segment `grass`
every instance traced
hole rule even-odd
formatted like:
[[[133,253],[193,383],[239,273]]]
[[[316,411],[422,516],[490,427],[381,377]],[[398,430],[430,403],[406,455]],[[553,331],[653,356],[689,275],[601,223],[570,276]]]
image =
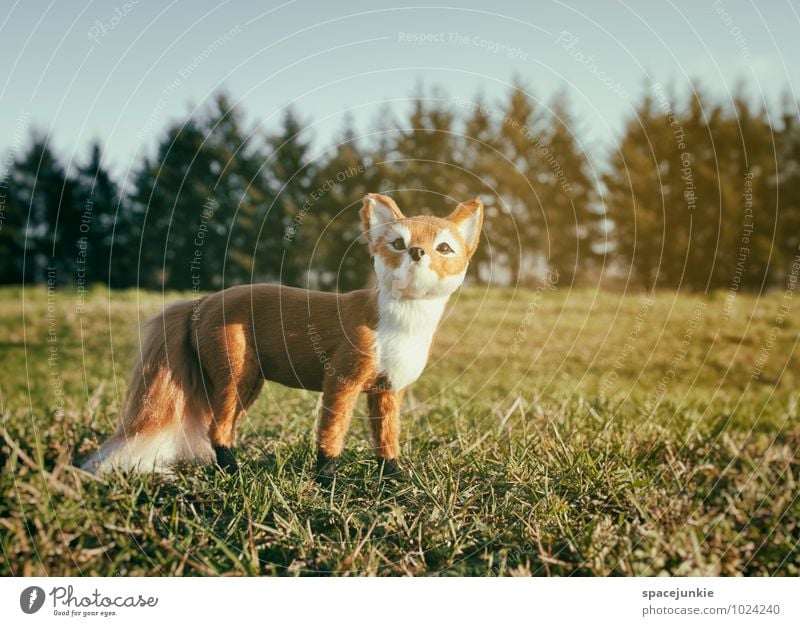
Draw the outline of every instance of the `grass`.
[[[203,467],[181,466],[172,477],[114,475],[102,482],[72,469],[116,424],[141,321],[159,309],[166,299],[153,293],[91,291],[81,311],[74,291],[0,289],[0,408],[2,412],[0,494],[0,575],[153,575],[262,574],[429,575],[800,575],[800,509],[798,316],[782,292],[759,297],[738,295],[728,318],[724,293],[698,296],[664,292],[651,297],[564,289],[491,290],[464,289],[452,304],[435,343],[429,367],[412,389],[403,417],[403,460],[412,480],[398,487],[377,482],[362,404],[353,420],[342,474],[331,491],[317,487],[311,476],[316,395],[269,384],[240,429],[237,452],[242,472],[230,477]]]

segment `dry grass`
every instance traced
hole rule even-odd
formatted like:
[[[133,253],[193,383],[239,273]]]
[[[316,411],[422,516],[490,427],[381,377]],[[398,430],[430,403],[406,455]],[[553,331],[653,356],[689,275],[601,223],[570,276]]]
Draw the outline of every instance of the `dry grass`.
[[[120,475],[100,482],[72,469],[71,461],[88,453],[115,426],[137,337],[138,322],[164,304],[160,294],[94,291],[79,314],[74,292],[56,292],[49,303],[45,289],[0,290],[2,450],[0,485],[0,575],[158,574],[460,574],[464,575],[625,574],[800,574],[798,364],[796,311],[778,321],[784,295],[738,296],[730,319],[723,319],[724,293],[701,297],[661,292],[648,305],[643,296],[560,290],[521,291],[466,289],[450,309],[428,369],[414,388],[404,416],[404,459],[413,479],[399,488],[377,483],[364,419],[354,418],[343,474],[330,492],[311,481],[315,395],[268,385],[240,432],[238,453],[242,471],[231,478],[197,466],[180,468],[174,478]],[[774,327],[778,329],[759,378],[752,378]]]

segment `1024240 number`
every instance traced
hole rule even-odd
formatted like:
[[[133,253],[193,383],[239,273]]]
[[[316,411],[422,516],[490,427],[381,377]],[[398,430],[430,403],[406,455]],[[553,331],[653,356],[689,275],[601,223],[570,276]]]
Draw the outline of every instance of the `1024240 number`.
[[[776,604],[734,604],[732,606],[734,614],[747,615],[776,615],[780,614],[780,605]]]

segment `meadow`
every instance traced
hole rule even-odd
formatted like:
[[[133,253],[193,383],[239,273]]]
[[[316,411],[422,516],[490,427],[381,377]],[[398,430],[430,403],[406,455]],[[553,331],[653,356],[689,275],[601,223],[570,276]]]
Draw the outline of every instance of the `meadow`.
[[[240,427],[236,451],[241,468],[235,476],[188,464],[170,476],[114,474],[101,481],[74,468],[116,425],[142,322],[167,302],[190,294],[92,290],[85,297],[70,289],[6,288],[0,289],[0,451],[0,575],[14,575],[800,575],[800,460],[800,383],[798,294],[781,291],[759,295],[716,293],[615,293],[553,285],[536,289],[464,288],[451,302],[426,371],[410,391],[403,412],[403,463],[411,478],[399,484],[378,481],[362,401],[353,420],[341,473],[331,490],[313,482],[314,420],[319,407],[317,394],[268,385]]]

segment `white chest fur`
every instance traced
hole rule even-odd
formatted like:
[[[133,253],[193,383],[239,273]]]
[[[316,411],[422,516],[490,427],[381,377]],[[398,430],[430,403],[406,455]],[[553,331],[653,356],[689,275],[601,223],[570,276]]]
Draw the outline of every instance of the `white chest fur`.
[[[449,298],[423,299],[396,299],[379,292],[378,300],[379,310],[379,318],[375,338],[375,349],[378,372],[386,377],[394,390],[400,390],[417,380],[426,365],[433,336]]]

